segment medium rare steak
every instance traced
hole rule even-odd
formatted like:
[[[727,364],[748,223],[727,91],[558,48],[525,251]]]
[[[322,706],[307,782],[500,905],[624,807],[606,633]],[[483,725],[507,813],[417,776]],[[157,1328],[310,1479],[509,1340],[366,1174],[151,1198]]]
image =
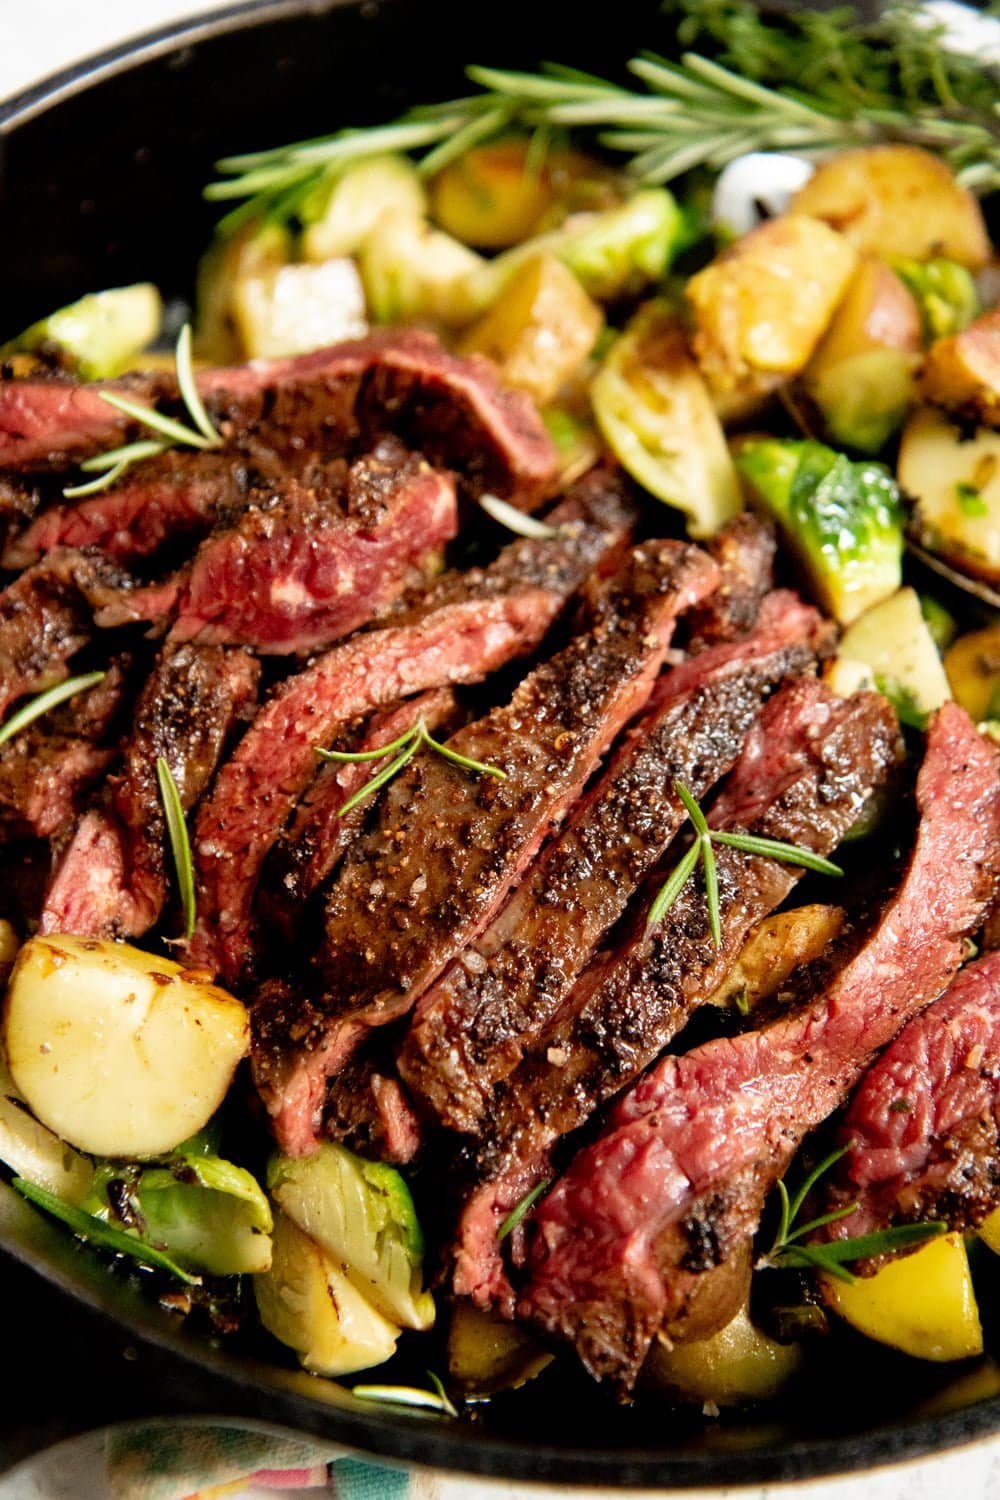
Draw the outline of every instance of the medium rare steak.
[[[336,456],[355,451],[388,432],[399,436],[434,462],[461,471],[472,493],[492,492],[530,510],[550,491],[557,471],[557,453],[529,399],[501,385],[494,367],[479,357],[464,360],[446,353],[433,335],[415,330],[386,330],[362,339],[296,357],[201,372],[196,381],[211,416],[234,452],[278,454],[293,460],[306,446]],[[0,383],[0,469],[26,470],[60,468],[145,432],[101,398],[100,388],[24,378]],[[132,399],[153,403],[164,398],[183,417],[173,379],[160,375],[106,383],[103,388],[122,391]]]
[[[370,780],[376,767],[365,763],[329,763],[321,769],[267,859],[258,902],[266,922],[292,940],[311,896],[330,876],[371,809],[364,802],[342,815],[343,806]],[[432,734],[457,715],[457,704],[451,689],[431,690],[373,717],[363,735],[342,748],[365,753],[391,743],[421,721]]]
[[[731,640],[750,631],[753,627],[762,604],[773,585],[776,540],[773,527],[751,512],[744,512],[729,520],[705,545],[719,566],[721,579],[719,589],[691,614],[688,648],[692,653],[717,643]]]
[[[222,509],[244,504],[249,488],[248,468],[229,454],[172,450],[145,461],[108,490],[72,503],[57,504],[43,511],[32,524],[5,547],[2,566],[15,570],[29,566],[57,547],[80,548],[95,547],[122,564],[150,556],[176,537],[208,532]]]
[[[864,1234],[898,1223],[930,1219],[947,1221],[952,1230],[976,1229],[1000,1203],[1000,952],[992,952],[961,971],[945,993],[906,1026],[865,1075],[853,1097],[838,1133],[840,1142],[851,1146],[829,1179],[828,1209],[857,1204],[855,1212],[827,1228],[830,1239]],[[876,1270],[879,1262],[865,1262],[857,1269]]]
[[[375,827],[352,845],[327,900],[324,938],[316,965],[326,992],[302,1016],[295,1043],[276,1057],[255,1054],[255,1079],[274,1120],[275,1133],[285,1150],[301,1151],[311,1144],[327,1078],[339,1071],[369,1027],[384,1025],[408,1011],[445,967],[491,919],[551,828],[558,824],[618,732],[644,706],[664,657],[677,615],[715,586],[718,572],[703,551],[678,543],[655,542],[636,549],[596,605],[596,625],[522,679],[511,700],[447,741],[452,752],[503,769],[506,779],[472,775],[435,754],[418,756],[385,790]]]
[[[660,679],[643,716],[633,727],[599,780],[575,806],[559,836],[544,850],[503,911],[420,1000],[399,1058],[399,1070],[416,1098],[448,1128],[473,1133],[490,1106],[496,1087],[515,1070],[523,1053],[552,1017],[603,936],[617,921],[644,876],[659,861],[687,816],[673,786],[680,779],[698,800],[733,766],[765,695],[786,677],[807,669],[815,660],[810,643],[822,630],[821,618],[792,594],[771,594],[759,631],[742,641],[709,649]]]
[[[646,886],[618,940],[584,973],[548,1026],[537,1036],[483,1128],[478,1146],[467,1152],[474,1185],[460,1216],[455,1289],[484,1305],[494,1300],[511,1313],[513,1297],[497,1244],[497,1227],[525,1191],[550,1173],[550,1149],[652,1062],[700,1004],[711,997],[735,960],[751,928],[786,898],[801,874],[794,867],[719,846],[717,851],[723,943],[717,951],[711,944],[704,894],[698,882],[690,882],[658,927],[649,928],[647,913],[672,863],[668,860]],[[835,848],[873,788],[881,784],[894,760],[896,727],[885,701],[871,693],[843,703],[812,679],[786,685],[767,703],[709,815],[711,826],[790,841],[823,855]],[[677,755],[710,756],[724,698],[695,697],[705,714],[679,722],[678,730],[689,739]],[[732,683],[758,706],[763,684],[743,658]],[[676,670],[690,679],[727,649],[715,647]]]
[[[518,1304],[519,1315],[574,1345],[590,1372],[630,1388],[658,1331],[681,1330],[706,1273],[734,1256],[756,1229],[766,1195],[785,1170],[804,1136],[838,1107],[869,1062],[909,1018],[944,989],[961,962],[964,939],[979,926],[1000,874],[1000,750],[978,734],[965,712],[949,702],[934,716],[917,785],[920,825],[906,876],[869,936],[813,1001],[755,1031],[703,1044],[684,1056],[666,1058],[617,1103],[601,1136],[578,1155],[536,1213],[529,1244],[530,1279]]]
[[[561,528],[555,539],[519,540],[505,549],[490,567],[446,574],[412,600],[403,602],[386,626],[352,638],[285,682],[264,707],[219,776],[210,798],[199,808],[194,843],[198,887],[199,926],[190,950],[192,961],[219,971],[230,983],[251,972],[253,964],[252,905],[262,862],[316,772],[316,746],[329,747],[355,718],[410,695],[445,685],[478,682],[508,661],[535,648],[576,590],[610,556],[617,555],[635,517],[615,477],[601,473],[581,483],[548,519]]]
[[[185,812],[193,807],[209,782],[233,726],[254,705],[260,664],[244,650],[167,644],[140,695],[120,774],[111,779],[107,806],[93,809],[84,816],[60,861],[46,897],[41,920],[41,931],[118,937],[143,935],[158,919],[167,898],[166,823],[157,780],[156,759],[162,755],[170,767]]]
[[[102,682],[56,708],[0,747],[0,831],[5,839],[28,835],[48,840],[71,824],[80,811],[85,795],[117,757],[109,738],[125,694],[127,663],[111,663]]]

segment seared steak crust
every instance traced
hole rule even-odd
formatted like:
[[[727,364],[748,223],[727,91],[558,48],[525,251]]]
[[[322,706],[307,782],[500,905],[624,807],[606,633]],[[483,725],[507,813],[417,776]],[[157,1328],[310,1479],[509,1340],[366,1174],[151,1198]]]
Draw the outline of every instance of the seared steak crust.
[[[471,1174],[476,1185],[462,1212],[455,1289],[485,1304],[496,1299],[510,1312],[513,1299],[496,1244],[497,1227],[524,1189],[547,1175],[549,1149],[650,1064],[698,1006],[712,995],[735,960],[751,928],[785,899],[800,877],[795,868],[719,846],[717,852],[723,944],[717,951],[712,944],[701,882],[691,881],[658,927],[649,928],[646,915],[671,865],[667,861],[642,891],[624,935],[587,970],[512,1075],[476,1150]],[[883,699],[870,694],[843,704],[812,679],[785,685],[766,705],[709,815],[712,826],[795,842],[819,854],[829,854],[849,827],[869,793],[883,781],[894,758],[896,725]],[[677,670],[691,674],[710,652]],[[711,733],[712,718],[699,732]]]
[[[964,939],[980,924],[1000,874],[1000,751],[979,735],[963,710],[946,703],[931,725],[917,788],[921,822],[906,877],[871,934],[814,1001],[758,1030],[704,1044],[682,1057],[667,1057],[617,1103],[601,1136],[577,1158],[536,1212],[529,1248],[531,1277],[517,1310],[549,1333],[572,1341],[591,1373],[631,1386],[657,1331],[681,1328],[705,1272],[735,1254],[756,1228],[766,1194],[783,1173],[806,1133],[840,1104],[877,1051],[891,1040],[902,1024],[942,990],[960,966]]]
[[[830,1239],[868,1233],[896,1223],[930,1219],[947,1221],[952,1230],[976,1229],[1000,1203],[1000,952],[989,953],[960,972],[947,991],[907,1025],[863,1077],[839,1129],[839,1139],[851,1148],[838,1165],[828,1188],[828,1209],[856,1204],[855,1212],[828,1227]],[[876,1270],[878,1261],[864,1263],[858,1270]]]
[[[506,548],[490,567],[443,575],[416,599],[402,600],[384,627],[353,637],[286,681],[264,707],[220,775],[210,797],[198,810],[194,846],[199,888],[199,927],[190,951],[194,961],[214,968],[231,981],[253,969],[252,906],[261,864],[316,771],[316,746],[330,746],[355,718],[408,695],[451,684],[478,682],[513,658],[537,646],[570,597],[608,554],[616,554],[635,517],[614,478],[584,484],[549,517],[562,528],[556,539],[518,541]]]
[[[634,726],[595,786],[575,805],[565,828],[541,855],[502,913],[421,999],[399,1058],[400,1071],[415,1096],[448,1128],[473,1133],[489,1110],[495,1089],[510,1074],[566,996],[600,939],[616,922],[639,883],[665,851],[687,816],[673,786],[680,779],[699,800],[734,763],[765,695],[786,677],[807,669],[814,661],[809,642],[822,626],[818,615],[791,595],[774,595],[760,631],[742,641],[709,650],[660,679],[642,718]]]
[[[744,635],[753,628],[759,609],[773,585],[776,540],[773,527],[751,512],[742,512],[728,522],[706,543],[707,549],[719,566],[721,579],[719,589],[691,614],[689,648],[692,652]]]
[[[285,1148],[300,1148],[302,1120],[316,1118],[323,1080],[337,1072],[369,1027],[386,1024],[409,1010],[427,986],[490,920],[550,829],[557,825],[615,736],[645,703],[665,654],[676,616],[716,584],[716,570],[703,552],[677,543],[651,543],[637,549],[600,602],[596,627],[528,674],[509,701],[451,738],[449,750],[502,769],[506,779],[472,775],[438,756],[420,756],[389,786],[381,801],[377,824],[351,847],[327,901],[324,939],[317,961],[327,993],[309,1007],[308,1035],[274,1069],[257,1053],[255,1076]]]
[[[295,458],[304,445],[318,446],[331,456],[343,455],[388,432],[396,433],[434,462],[463,471],[474,494],[488,489],[529,510],[549,491],[557,471],[557,453],[529,399],[500,385],[494,368],[481,358],[461,359],[446,353],[434,336],[416,330],[388,331],[293,358],[206,371],[197,376],[199,390],[215,423],[231,445],[244,454]],[[140,427],[100,398],[101,388],[119,390],[140,402],[169,401],[182,416],[173,379],[158,375],[85,386],[32,379],[0,381],[0,467],[21,470],[60,468],[140,434]]]
[[[258,661],[242,650],[167,644],[139,698],[121,772],[110,780],[108,806],[87,812],[62,857],[46,897],[41,930],[95,936],[140,936],[157,922],[167,897],[166,824],[157,779],[157,757],[167,760],[186,812],[194,806],[211,778],[234,724],[253,707],[260,670]]]

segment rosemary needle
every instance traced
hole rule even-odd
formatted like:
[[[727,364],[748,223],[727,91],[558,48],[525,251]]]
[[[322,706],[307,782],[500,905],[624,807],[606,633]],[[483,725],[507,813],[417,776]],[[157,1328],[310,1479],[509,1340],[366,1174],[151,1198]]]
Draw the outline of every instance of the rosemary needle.
[[[172,852],[184,919],[184,938],[189,941],[194,932],[196,923],[196,907],[193,864],[187,826],[179,791],[169,765],[164,756],[158,756],[156,764],[158,783]]]
[[[343,804],[337,813],[338,817],[344,816],[394,778],[414,757],[423,748],[431,749],[443,758],[471,772],[503,780],[507,779],[507,773],[499,767],[465,756],[431,736],[423,720],[419,719],[411,728],[384,746],[368,751],[347,752],[333,751],[316,746],[316,753],[324,760],[342,763],[363,763],[381,759],[398,751],[396,758],[368,781]]]
[[[0,728],[0,746],[6,743],[37,719],[57,706],[79,693],[86,691],[100,683],[106,675],[103,670],[73,677],[37,695],[15,712]]]

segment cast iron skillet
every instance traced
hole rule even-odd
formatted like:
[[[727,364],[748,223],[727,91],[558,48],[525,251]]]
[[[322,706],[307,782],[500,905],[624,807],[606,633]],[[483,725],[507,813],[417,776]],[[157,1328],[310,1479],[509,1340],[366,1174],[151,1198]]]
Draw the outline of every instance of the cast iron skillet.
[[[642,46],[669,50],[671,39],[654,0],[616,0],[612,6],[569,6],[556,0],[253,0],[202,20],[184,23],[80,64],[0,107],[0,334],[11,332],[87,290],[150,278],[168,294],[184,294],[215,215],[198,196],[215,157],[319,134],[341,123],[376,122],[409,103],[461,92],[461,64],[474,60],[522,66],[550,57],[606,72]],[[868,1344],[846,1342],[781,1413],[706,1424],[662,1407],[621,1411],[584,1379],[554,1372],[459,1423],[397,1415],[356,1400],[337,1386],[282,1366],[277,1348],[235,1353],[188,1333],[129,1281],[112,1274],[4,1186],[0,1190],[0,1247],[52,1284],[47,1291],[7,1262],[6,1288],[28,1285],[43,1317],[88,1320],[76,1356],[99,1382],[103,1351],[136,1343],[147,1385],[146,1408],[230,1413],[287,1424],[387,1458],[508,1477],[619,1486],[701,1486],[781,1480],[859,1469],[950,1447],[1000,1430],[1000,1372],[991,1360],[958,1367],[916,1366]],[[54,1367],[66,1358],[60,1335],[47,1347]]]

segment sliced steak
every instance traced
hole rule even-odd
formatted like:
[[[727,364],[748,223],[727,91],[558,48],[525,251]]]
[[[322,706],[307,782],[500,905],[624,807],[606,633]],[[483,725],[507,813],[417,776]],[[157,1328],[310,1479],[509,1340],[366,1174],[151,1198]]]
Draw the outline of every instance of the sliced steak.
[[[715,585],[718,573],[704,552],[676,543],[656,542],[637,549],[600,601],[596,626],[521,680],[511,700],[447,741],[452,752],[503,769],[506,779],[469,774],[438,755],[421,755],[386,789],[374,828],[353,844],[327,899],[324,940],[317,961],[327,994],[307,1007],[296,1042],[275,1058],[255,1055],[255,1079],[274,1120],[275,1133],[285,1150],[302,1151],[312,1144],[327,1079],[339,1071],[369,1027],[384,1025],[408,1011],[427,987],[491,919],[551,828],[558,824],[618,732],[644,706],[664,658],[676,616]]]
[[[705,1044],[683,1056],[666,1058],[617,1103],[601,1136],[581,1153],[537,1210],[528,1245],[531,1277],[517,1308],[522,1317],[573,1343],[590,1372],[631,1387],[656,1332],[682,1329],[706,1273],[732,1259],[756,1229],[766,1195],[785,1170],[806,1133],[839,1106],[872,1058],[916,1012],[940,993],[960,966],[964,940],[979,925],[1000,876],[1000,750],[978,733],[962,709],[947,703],[933,719],[916,791],[921,818],[915,847],[904,880],[868,937],[814,1000],[758,1030]]]
[[[899,1223],[930,1219],[947,1221],[952,1230],[976,1229],[1000,1203],[1000,952],[992,952],[961,971],[942,996],[908,1024],[862,1078],[839,1130],[839,1139],[851,1148],[838,1165],[827,1189],[830,1210],[856,1204],[855,1212],[828,1227],[828,1238],[864,1234]],[[878,1261],[863,1263],[860,1270],[877,1270]]]
[[[209,532],[220,510],[245,502],[250,482],[247,467],[228,454],[172,450],[131,469],[113,488],[77,502],[56,505],[44,510],[30,526],[5,547],[2,566],[12,569],[26,568],[57,547],[82,548],[95,547],[122,564],[152,555],[178,536]]]
[[[46,897],[41,922],[41,931],[74,933],[91,936],[140,936],[156,923],[167,899],[166,824],[157,779],[157,760],[161,755],[169,764],[185,812],[192,808],[210,780],[234,723],[252,707],[256,694],[260,663],[244,651],[210,647],[166,645],[139,698],[121,772],[110,783],[108,806],[88,811],[63,854]]]
[[[57,708],[0,747],[0,831],[5,838],[32,836],[48,840],[72,823],[79,813],[85,796],[116,758],[116,750],[107,740],[125,695],[126,673],[123,663],[112,663],[101,683]]]
[[[556,1011],[603,936],[619,918],[642,879],[661,858],[687,816],[673,786],[680,779],[699,801],[734,764],[765,696],[788,674],[797,674],[815,663],[810,641],[822,631],[820,617],[791,594],[773,594],[760,630],[738,643],[713,647],[659,680],[645,715],[636,723],[599,780],[575,806],[565,827],[545,850],[499,916],[421,999],[399,1058],[399,1069],[415,1098],[449,1128],[473,1133],[488,1112],[497,1085],[515,1070],[523,1054]]]
[[[252,905],[261,865],[316,771],[316,746],[329,746],[355,718],[409,695],[449,684],[478,682],[509,660],[535,649],[574,592],[605,557],[617,554],[635,516],[615,480],[607,475],[584,485],[549,517],[562,528],[556,539],[515,541],[489,568],[444,575],[407,606],[403,603],[385,627],[352,638],[286,681],[265,706],[220,775],[210,797],[199,810],[195,838],[199,924],[190,952],[194,962],[216,969],[231,983],[253,970]]]
[[[720,588],[693,613],[690,620],[689,650],[694,651],[744,635],[752,629],[762,604],[773,586],[774,563],[776,544],[774,529],[751,512],[744,512],[731,519],[705,544],[719,566],[721,578]]]
[[[258,904],[267,923],[293,941],[309,898],[325,883],[362,826],[370,809],[365,802],[342,814],[343,807],[370,779],[380,766],[365,762],[327,764],[321,769],[266,860]],[[363,734],[344,749],[367,752],[390,744],[421,721],[432,734],[456,716],[457,705],[453,692],[445,687],[422,694],[373,717]]]
[[[651,877],[616,944],[587,970],[512,1075],[471,1159],[474,1188],[460,1216],[455,1289],[483,1304],[496,1301],[510,1313],[513,1299],[497,1243],[497,1227],[526,1189],[550,1174],[549,1150],[653,1061],[696,1009],[713,994],[738,955],[751,928],[785,899],[802,873],[794,867],[720,846],[716,851],[723,939],[718,951],[711,942],[701,882],[691,881],[658,927],[649,927],[647,914],[671,864]],[[781,839],[825,855],[835,848],[873,789],[882,783],[894,759],[896,724],[883,699],[869,694],[841,703],[813,679],[785,685],[766,705],[709,815],[712,826]],[[688,725],[697,753],[717,730],[712,697],[707,698],[705,722]],[[724,648],[714,648],[677,670],[689,674]],[[742,690],[761,695],[751,676]]]
[[[201,372],[196,381],[212,417],[232,448],[246,453],[273,452],[293,458],[305,447],[321,446],[329,454],[343,454],[386,432],[396,434],[436,463],[460,470],[473,493],[493,492],[524,508],[533,508],[551,489],[557,470],[557,453],[529,399],[502,386],[492,365],[480,358],[463,359],[446,353],[433,335],[415,330],[388,331],[293,358]],[[0,468],[19,470],[59,468],[141,434],[142,429],[100,398],[101,388],[27,379],[0,382]],[[126,390],[132,400],[167,400],[181,416],[175,383],[162,375],[109,383],[104,389]]]

